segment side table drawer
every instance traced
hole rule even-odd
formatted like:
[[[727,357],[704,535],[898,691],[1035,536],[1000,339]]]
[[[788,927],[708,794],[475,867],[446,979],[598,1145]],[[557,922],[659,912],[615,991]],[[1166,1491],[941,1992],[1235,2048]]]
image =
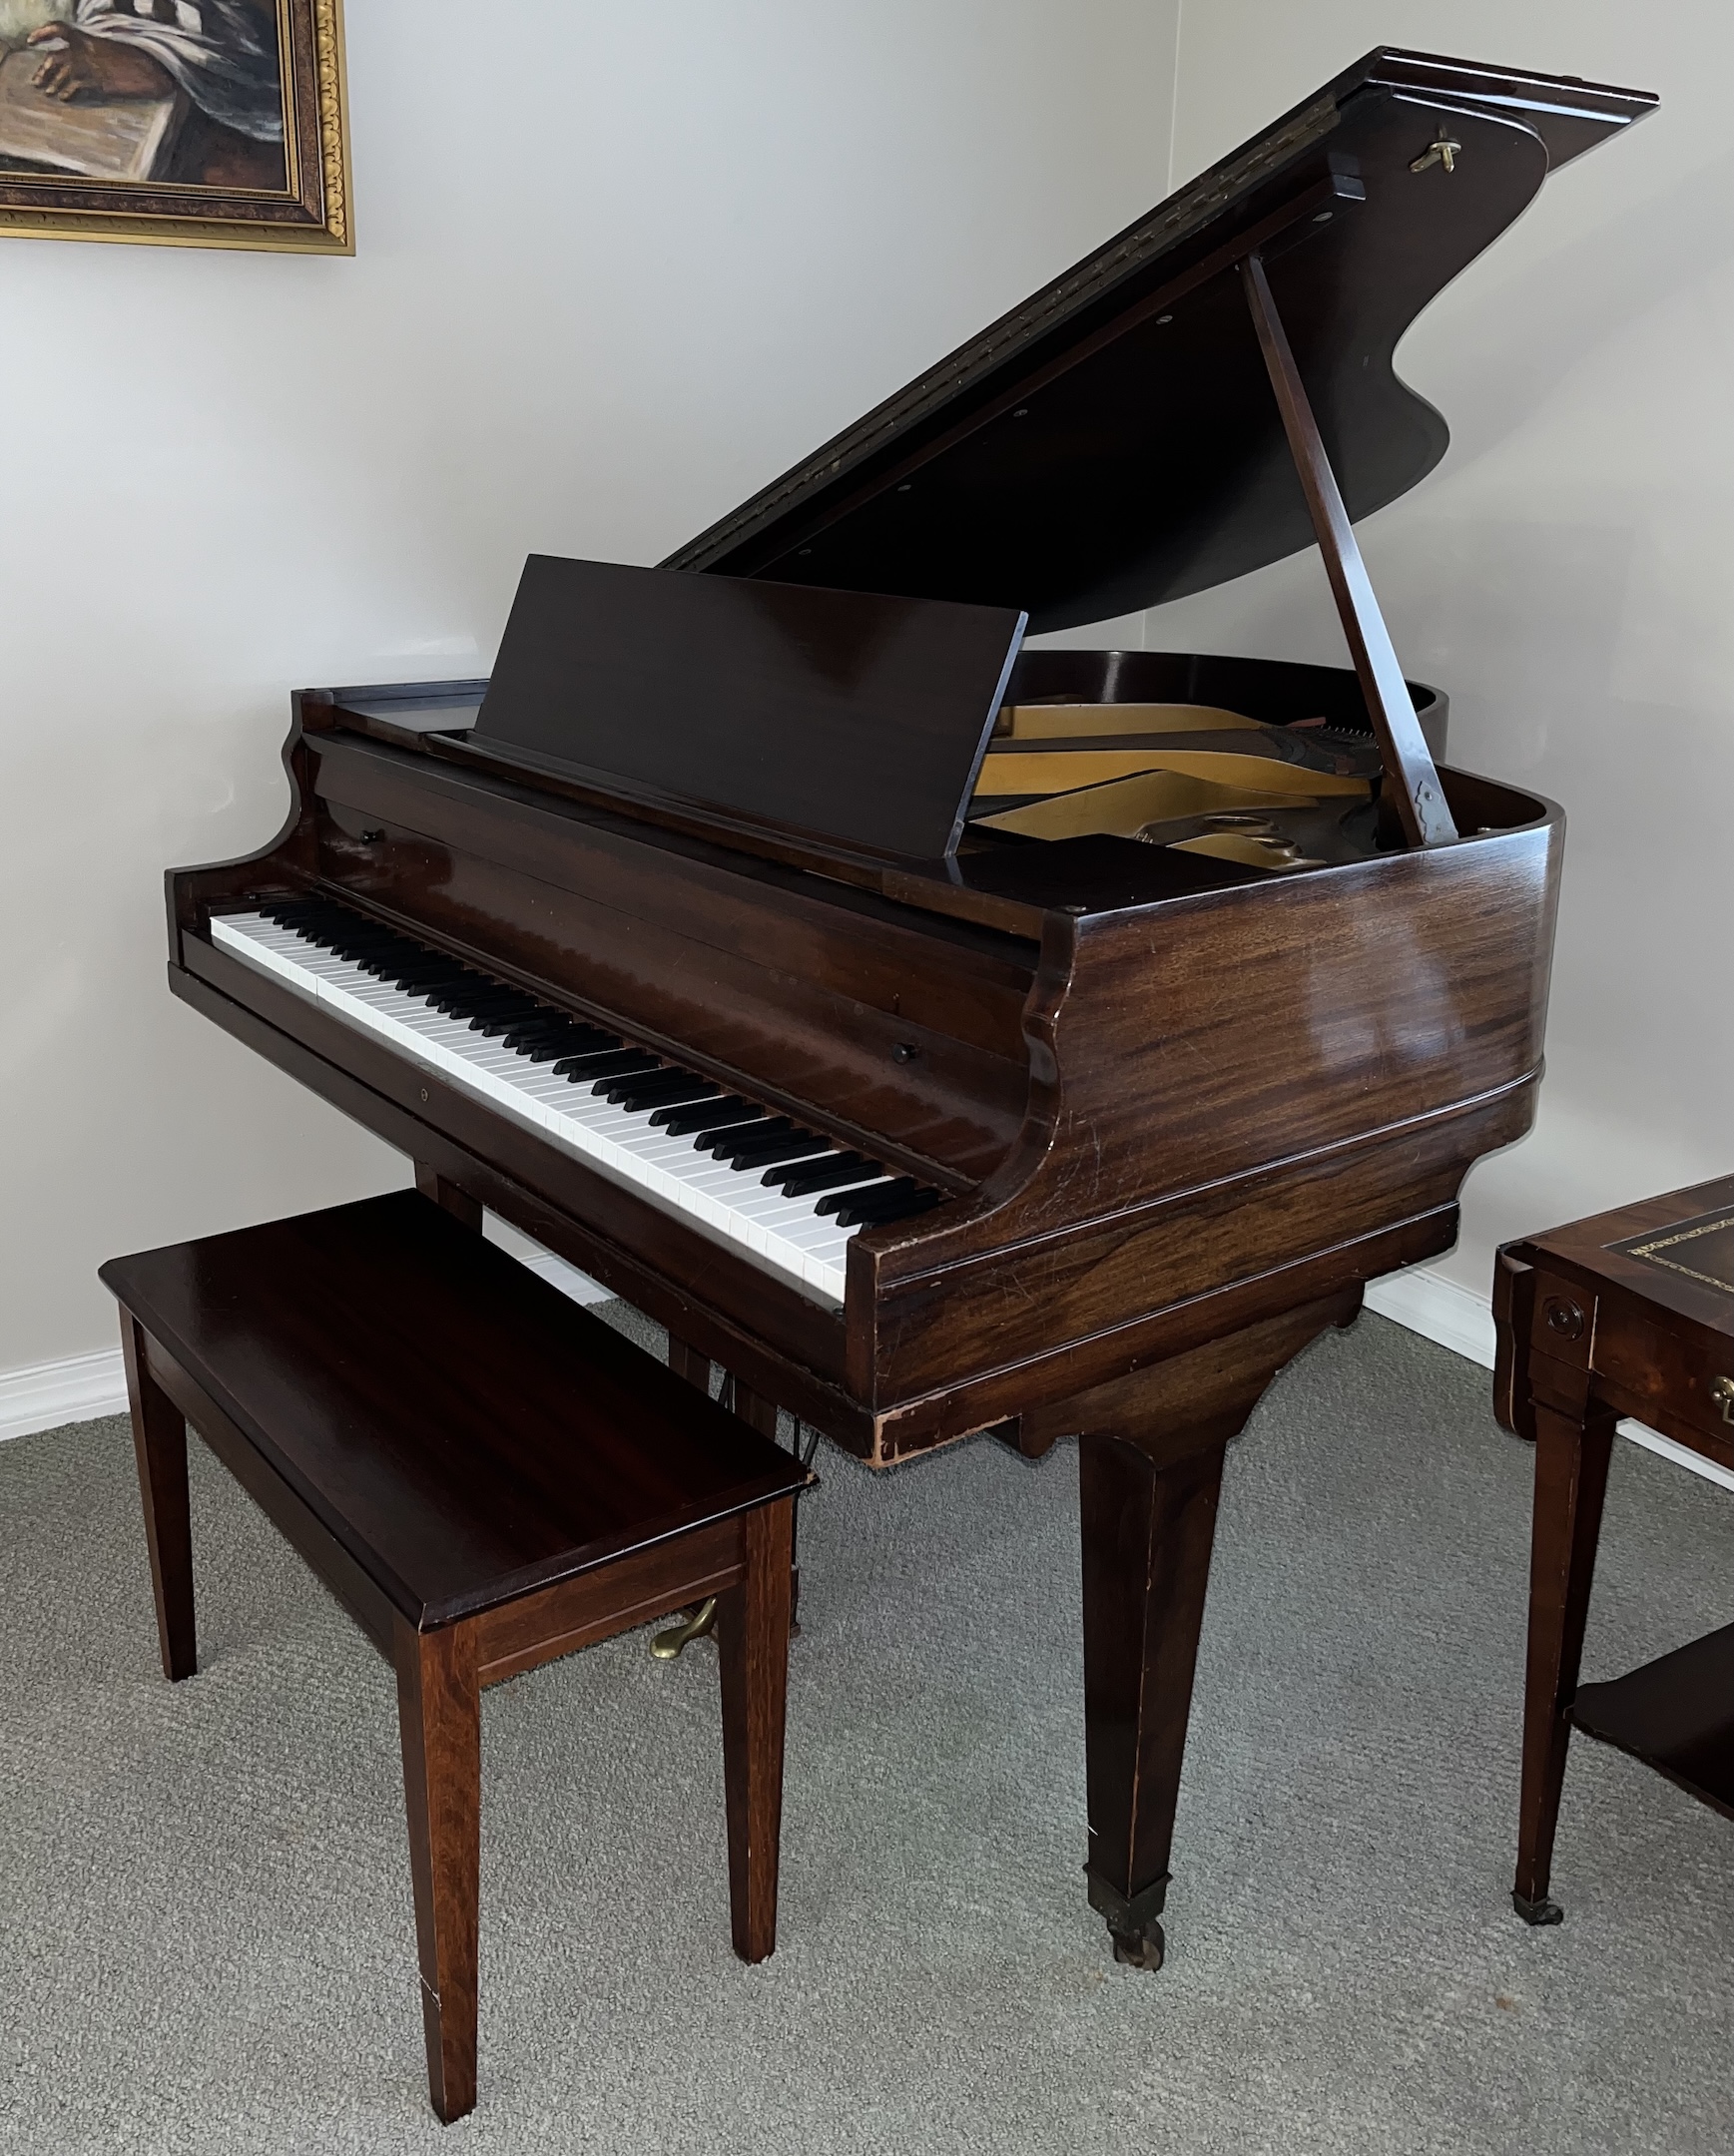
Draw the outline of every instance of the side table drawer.
[[[1705,1348],[1682,1340],[1666,1328],[1629,1309],[1604,1309],[1594,1339],[1592,1367],[1595,1377],[1662,1414],[1669,1414],[1716,1441],[1719,1456],[1734,1444],[1734,1343]],[[1640,1403],[1631,1409],[1640,1419],[1649,1419]]]

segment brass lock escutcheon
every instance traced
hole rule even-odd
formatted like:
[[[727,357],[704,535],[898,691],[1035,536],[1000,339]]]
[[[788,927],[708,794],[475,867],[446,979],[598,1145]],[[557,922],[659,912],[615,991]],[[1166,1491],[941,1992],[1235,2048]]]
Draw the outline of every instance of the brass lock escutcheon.
[[[1734,1425],[1734,1377],[1719,1374],[1711,1379],[1708,1387],[1709,1397],[1712,1403],[1718,1407],[1725,1422]]]

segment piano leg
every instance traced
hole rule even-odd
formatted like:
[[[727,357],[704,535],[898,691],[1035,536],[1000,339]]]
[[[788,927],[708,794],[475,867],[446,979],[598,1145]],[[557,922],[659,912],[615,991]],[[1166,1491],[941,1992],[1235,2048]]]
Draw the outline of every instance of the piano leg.
[[[1086,1871],[1090,1902],[1107,1921],[1116,1959],[1149,1969],[1161,1967],[1166,1943],[1161,1922],[1197,1651],[1203,1617],[1224,1453],[1278,1370],[1315,1337],[1359,1305],[1359,1287],[1216,1341],[1024,1419],[1030,1442],[1066,1428],[1079,1430],[1089,1856]]]
[[[1227,1431],[1214,1424],[1174,1433],[1178,1455],[1159,1459],[1138,1442],[1107,1432],[1085,1432],[1080,1443],[1084,1592],[1089,1899],[1108,1924],[1116,1959],[1153,1970],[1162,1966],[1166,1939],[1159,1919],[1169,1882],[1169,1858],[1198,1641],[1201,1629]]]

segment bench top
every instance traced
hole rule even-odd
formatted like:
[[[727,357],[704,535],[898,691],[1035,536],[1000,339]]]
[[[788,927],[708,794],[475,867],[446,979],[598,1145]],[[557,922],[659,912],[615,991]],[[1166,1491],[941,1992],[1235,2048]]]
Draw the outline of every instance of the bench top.
[[[99,1270],[105,1286],[306,1504],[399,1611],[424,1630],[498,1605],[674,1535],[790,1494],[812,1479],[791,1455],[413,1190],[111,1261]]]

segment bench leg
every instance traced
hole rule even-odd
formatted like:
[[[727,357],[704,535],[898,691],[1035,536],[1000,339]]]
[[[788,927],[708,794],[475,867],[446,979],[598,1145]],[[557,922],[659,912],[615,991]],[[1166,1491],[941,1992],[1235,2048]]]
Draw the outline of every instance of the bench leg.
[[[735,1413],[774,1444],[778,1440],[779,1409],[775,1400],[750,1388],[738,1379],[733,1379],[732,1405]],[[790,1614],[790,1637],[799,1637],[800,1574],[796,1556],[796,1531],[792,1514],[789,1563],[791,1571]],[[799,1424],[796,1425],[795,1449],[799,1452]]]
[[[744,1579],[719,1597],[719,1634],[733,1943],[742,1960],[758,1963],[775,1948],[790,1616],[793,1499],[783,1499],[748,1512],[743,1521],[746,1564]]]
[[[399,1619],[395,1631],[395,1660],[429,2086],[433,2109],[447,2123],[474,2108],[476,2088],[480,1770],[479,1692],[473,1623],[461,1623],[420,1634]]]
[[[197,1658],[191,1543],[186,1421],[183,1414],[148,1371],[144,1332],[129,1312],[122,1310],[121,1321],[129,1400],[153,1584],[161,1657],[165,1674],[172,1682],[196,1674]]]

